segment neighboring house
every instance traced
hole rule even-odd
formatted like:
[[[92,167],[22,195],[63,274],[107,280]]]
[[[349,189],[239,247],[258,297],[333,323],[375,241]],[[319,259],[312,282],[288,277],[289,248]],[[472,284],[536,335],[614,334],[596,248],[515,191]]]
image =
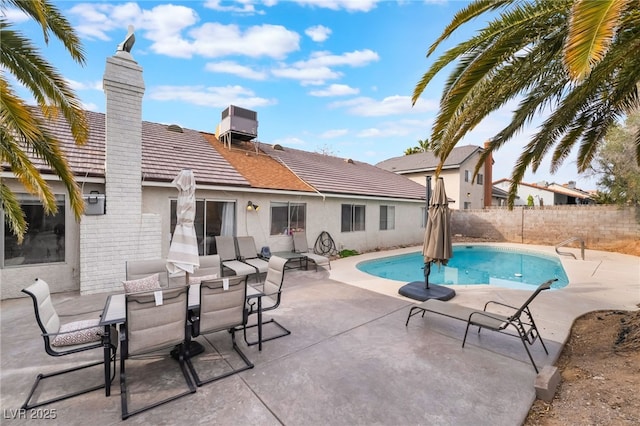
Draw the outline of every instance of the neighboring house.
[[[492,186],[492,193],[491,206],[505,206],[507,205],[508,197],[508,192],[498,187],[494,186]]]
[[[575,182],[570,182],[565,185],[559,185],[554,183],[540,182],[536,184],[531,184],[522,182],[518,185],[517,196],[514,205],[527,205],[527,198],[532,195],[534,202],[534,206],[572,205],[573,204],[591,204],[593,201],[587,192],[575,188]],[[509,179],[501,179],[493,182],[494,186],[508,192],[512,181]]]
[[[103,83],[106,97],[106,113],[87,112],[91,135],[86,145],[75,146],[68,128],[63,121],[48,122],[49,130],[58,138],[85,196],[88,208],[79,223],[75,220],[64,188],[44,163],[35,163],[53,187],[59,207],[57,215],[46,216],[38,199],[27,194],[11,172],[3,165],[2,178],[20,199],[30,225],[24,243],[19,246],[5,224],[0,268],[1,298],[19,297],[21,289],[31,284],[36,277],[47,280],[53,292],[79,290],[84,294],[122,290],[126,261],[166,257],[176,218],[177,189],[171,182],[182,169],[191,168],[196,178],[196,226],[200,255],[215,254],[215,235],[252,235],[258,248],[268,245],[272,252],[292,250],[291,231],[304,230],[311,247],[323,230],[329,233],[338,249],[346,248],[360,251],[423,242],[425,202],[424,187],[406,178],[365,163],[277,146],[272,147],[243,138],[236,140],[226,135],[222,144],[214,134],[141,120],[143,90],[142,69],[127,52],[120,51],[107,60]],[[260,208],[247,209],[249,203]]]
[[[492,159],[487,161],[483,170],[473,180],[473,172],[483,148],[472,145],[454,147],[443,165],[440,175],[443,179],[448,198],[455,201],[448,206],[453,209],[480,209],[491,204]],[[440,161],[432,152],[426,152],[396,157],[380,162],[376,166],[406,177],[426,187],[426,176],[433,176]],[[436,183],[432,180],[432,187]]]

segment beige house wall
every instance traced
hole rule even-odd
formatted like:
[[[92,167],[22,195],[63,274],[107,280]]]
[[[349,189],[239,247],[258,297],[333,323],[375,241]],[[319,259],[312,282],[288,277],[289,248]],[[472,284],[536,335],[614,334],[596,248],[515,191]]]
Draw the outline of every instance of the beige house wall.
[[[555,245],[575,236],[583,239],[587,248],[596,249],[626,242],[634,243],[640,240],[640,207],[622,207],[610,205],[564,205],[529,208],[517,207],[510,211],[506,208],[495,208],[479,210],[452,211],[452,233],[464,236],[492,240],[532,244]]]

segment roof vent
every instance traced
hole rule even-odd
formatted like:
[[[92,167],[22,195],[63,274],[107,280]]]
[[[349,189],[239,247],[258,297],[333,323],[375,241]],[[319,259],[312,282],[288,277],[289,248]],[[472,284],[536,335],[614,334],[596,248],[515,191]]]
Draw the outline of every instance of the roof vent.
[[[348,158],[344,160],[345,162],[350,164],[354,164],[354,161],[350,158]]]
[[[183,130],[181,126],[174,124],[172,124],[167,126],[167,130],[179,133],[183,133]]]
[[[279,144],[275,144],[271,147],[275,150],[282,151],[284,151],[284,148]]]

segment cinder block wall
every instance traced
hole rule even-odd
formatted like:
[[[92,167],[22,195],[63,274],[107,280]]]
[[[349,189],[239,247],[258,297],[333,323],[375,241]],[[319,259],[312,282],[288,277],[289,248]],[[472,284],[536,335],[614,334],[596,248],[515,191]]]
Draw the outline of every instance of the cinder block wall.
[[[640,240],[640,207],[624,207],[609,205],[566,205],[528,208],[517,207],[510,211],[506,208],[492,208],[480,210],[452,210],[452,233],[464,236],[493,240],[531,244],[554,245],[572,237],[581,237],[588,248],[595,249],[611,244],[625,241],[634,242]]]

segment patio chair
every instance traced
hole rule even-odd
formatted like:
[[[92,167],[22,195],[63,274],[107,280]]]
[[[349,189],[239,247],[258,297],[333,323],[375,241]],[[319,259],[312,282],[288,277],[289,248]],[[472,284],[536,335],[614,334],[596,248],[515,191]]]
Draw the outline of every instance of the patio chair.
[[[126,321],[121,327],[120,379],[122,419],[124,420],[131,416],[180,398],[196,391],[195,387],[188,373],[185,360],[189,356],[185,342],[189,341],[188,310],[188,286],[181,286],[172,288],[153,291],[126,294]],[[129,391],[126,367],[127,361],[138,356],[147,355],[161,350],[175,347],[180,344],[178,360],[179,366],[186,381],[188,390],[182,392],[131,411],[128,408]],[[154,388],[154,393],[159,391]]]
[[[200,266],[193,274],[189,274],[189,284],[199,284],[203,280],[209,280],[219,278],[221,277],[221,263],[220,256],[216,254],[216,255],[199,256],[199,262]]]
[[[306,232],[293,232],[293,244],[294,252],[302,254],[306,256],[309,260],[313,261],[316,266],[316,271],[319,266],[328,266],[331,270],[330,260],[328,257],[316,254],[312,252],[307,243]]]
[[[169,287],[169,275],[166,267],[167,263],[166,259],[150,259],[148,260],[140,260],[126,261],[126,280],[131,281],[143,279],[155,274],[159,274],[158,279],[159,279],[160,287],[164,288]]]
[[[262,301],[262,313],[277,309],[281,302],[282,290],[284,279],[284,272],[287,259],[276,256],[272,256],[269,260],[267,274],[264,282],[259,285],[254,287],[262,293],[261,297]],[[276,334],[266,338],[262,338],[261,341],[257,340],[249,341],[247,335],[247,329],[258,326],[255,324],[244,327],[244,338],[247,345],[252,345],[286,336],[292,333],[273,318],[266,321],[262,321],[262,325],[273,324],[278,330]],[[248,299],[249,315],[258,314],[257,301],[249,294]]]
[[[237,345],[235,337],[236,328],[246,325],[247,314],[245,309],[247,285],[247,276],[234,276],[232,277],[201,281],[199,288],[200,294],[200,302],[199,309],[194,317],[190,320],[192,328],[191,333],[192,337],[224,331],[231,335],[232,348],[241,358],[244,364],[242,367],[232,369],[205,379],[200,378],[196,370],[192,358],[187,359],[187,364],[198,387],[254,367]]]
[[[268,261],[260,257],[253,237],[252,236],[236,237],[236,239],[238,248],[239,260],[252,266],[257,269],[260,274],[266,273],[268,269]]]
[[[102,336],[103,328],[99,326],[99,319],[78,321],[62,324],[52,302],[48,285],[44,280],[36,278],[33,284],[22,291],[31,297],[33,304],[37,323],[42,333],[46,353],[51,356],[58,357],[69,355],[92,350],[99,350],[100,361],[85,364],[55,372],[45,374],[39,373],[25,402],[21,408],[27,410],[73,397],[106,387],[102,378],[102,385],[96,385],[39,402],[31,403],[32,398],[40,382],[45,379],[103,364],[105,345],[110,345],[110,357],[109,362],[113,362],[113,372],[115,367],[118,334],[116,329],[111,330],[111,338],[109,342],[104,342]],[[115,375],[110,378],[111,382]]]
[[[431,299],[416,305],[411,308],[405,325],[407,326],[411,317],[422,312],[422,318],[427,311],[463,321],[467,323],[462,344],[464,348],[470,326],[478,326],[478,333],[484,328],[514,337],[518,337],[522,342],[529,358],[536,372],[539,372],[534,360],[528,347],[534,344],[538,339],[547,355],[548,351],[540,335],[528,305],[544,290],[548,290],[557,279],[552,279],[541,284],[519,308],[496,301],[488,301],[484,306],[483,310],[479,310],[436,299]],[[510,311],[510,315],[491,312],[486,309],[495,305],[501,307],[503,311]]]
[[[219,255],[223,266],[222,273],[224,277],[225,268],[232,270],[235,275],[247,275],[258,274],[259,272],[257,268],[244,262],[239,261],[236,252],[234,237],[230,236],[216,236],[215,238],[218,255]]]

